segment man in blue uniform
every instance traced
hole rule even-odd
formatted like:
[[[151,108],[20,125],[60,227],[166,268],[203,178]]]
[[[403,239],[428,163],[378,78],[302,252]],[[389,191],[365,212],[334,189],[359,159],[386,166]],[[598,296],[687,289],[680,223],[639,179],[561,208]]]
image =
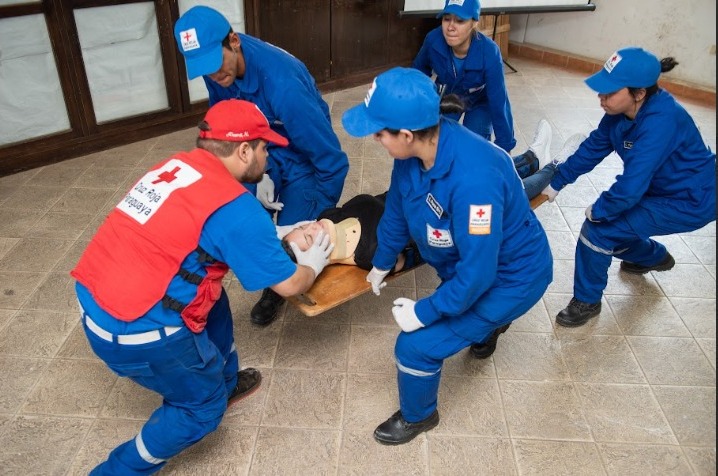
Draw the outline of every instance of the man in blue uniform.
[[[307,290],[326,265],[332,248],[325,236],[304,252],[294,249],[298,266],[293,263],[283,250],[271,220],[262,207],[240,182],[255,183],[261,179],[266,163],[267,141],[286,147],[287,140],[270,129],[266,119],[253,103],[232,99],[211,107],[201,125],[196,149],[186,153],[178,153],[149,170],[108,215],[71,273],[75,280],[84,331],[94,352],[117,374],[161,395],[163,400],[135,438],[119,446],[90,474],[97,475],[151,474],[162,468],[167,460],[217,428],[228,406],[257,389],[262,379],[257,369],[241,369],[233,337],[232,313],[222,280],[230,267],[241,284],[250,291],[270,287],[285,297]]]
[[[657,84],[660,74],[673,69],[678,63],[671,57],[660,60],[651,53],[635,46],[616,51],[607,61],[602,70],[586,79],[586,84],[598,94],[601,106],[606,112],[598,126],[567,161],[560,165],[550,184],[543,192],[552,201],[564,187],[591,170],[613,151],[623,160],[623,173],[617,176],[614,184],[586,209],[586,220],[582,227],[575,254],[574,295],[567,307],[556,316],[556,324],[569,327],[581,326],[601,312],[601,299],[608,280],[608,270],[614,257],[621,260],[620,271],[632,274],[643,274],[653,271],[668,271],[675,265],[675,260],[663,245],[650,237],[695,231],[716,219],[716,155],[707,147],[690,115],[669,93],[659,88]]]
[[[474,344],[484,342],[497,329],[520,317],[539,301],[552,279],[552,257],[545,231],[531,209],[520,180],[508,154],[449,118],[440,117],[440,99],[430,78],[412,68],[394,68],[376,77],[364,103],[345,111],[342,124],[352,136],[373,135],[395,159],[384,211],[377,230],[378,244],[367,279],[378,295],[400,252],[412,238],[423,259],[437,271],[441,283],[434,293],[417,301],[406,298],[395,299],[392,314],[402,330],[395,344],[400,410],[375,429],[374,438],[382,444],[403,444],[438,424],[437,398],[443,360]]]
[[[314,80],[303,63],[285,51],[251,36],[233,32],[230,24],[220,12],[205,6],[194,6],[179,18],[174,29],[177,44],[185,59],[189,79],[202,76],[208,89],[210,106],[224,99],[239,98],[255,103],[268,119],[273,130],[289,139],[290,145],[285,148],[270,146],[267,173],[256,187],[256,196],[271,213],[277,212],[277,225],[284,225],[315,219],[322,210],[335,206],[340,198],[349,163],[332,128],[328,106],[317,89]],[[276,318],[283,299],[267,288],[251,312],[252,323],[266,326]]]

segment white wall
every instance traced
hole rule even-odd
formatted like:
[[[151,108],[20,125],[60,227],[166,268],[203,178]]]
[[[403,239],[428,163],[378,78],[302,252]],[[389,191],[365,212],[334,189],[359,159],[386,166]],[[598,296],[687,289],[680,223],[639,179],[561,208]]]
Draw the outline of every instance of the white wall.
[[[511,15],[509,40],[516,43],[526,43],[569,53],[603,62],[616,50],[626,46],[640,46],[656,54],[660,58],[673,55],[680,64],[664,77],[685,81],[716,90],[716,0],[591,0],[597,6],[594,12],[577,12]]]

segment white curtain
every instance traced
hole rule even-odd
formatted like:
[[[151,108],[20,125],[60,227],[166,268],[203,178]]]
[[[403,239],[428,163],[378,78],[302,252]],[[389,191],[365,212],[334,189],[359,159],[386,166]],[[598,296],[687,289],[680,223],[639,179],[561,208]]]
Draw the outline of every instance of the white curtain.
[[[69,130],[70,125],[51,47],[46,23],[43,15],[30,15],[14,18],[0,19],[0,145],[4,145]]]
[[[153,2],[140,3],[74,10],[80,43],[97,122],[101,123],[120,118],[166,109],[168,106],[157,25]]]

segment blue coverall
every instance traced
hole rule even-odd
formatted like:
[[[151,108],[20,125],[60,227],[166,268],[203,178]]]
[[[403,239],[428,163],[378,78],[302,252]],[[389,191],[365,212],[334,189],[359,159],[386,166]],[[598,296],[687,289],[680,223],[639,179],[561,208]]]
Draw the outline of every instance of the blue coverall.
[[[412,66],[429,76],[436,72],[436,83],[441,94],[455,93],[464,101],[465,109],[463,125],[487,139],[491,140],[492,126],[496,145],[509,152],[516,146],[514,134],[513,119],[504,76],[503,61],[499,47],[494,41],[479,32],[474,33],[467,55],[463,61],[463,68],[457,71],[452,50],[444,38],[441,26],[428,33],[420,50],[413,62]],[[460,115],[448,116],[458,120]]]
[[[592,207],[592,221],[586,220],[582,227],[575,254],[574,298],[587,303],[600,302],[607,280],[612,257],[645,266],[652,266],[662,261],[668,252],[664,246],[649,237],[694,231],[716,219],[716,155],[707,147],[690,115],[668,92],[660,90],[644,102],[633,121],[622,115],[605,115],[598,126],[567,161],[559,165],[558,170],[551,182],[553,189],[558,190],[576,181],[578,177],[589,172],[614,150],[623,161],[623,173],[617,176],[614,184],[600,195]]]
[[[280,147],[270,144],[267,171],[275,186],[275,192],[284,206],[277,216],[277,225],[287,225],[316,218],[321,211],[335,206],[340,198],[349,166],[348,160],[332,127],[329,109],[317,88],[313,78],[303,63],[285,51],[251,36],[238,33],[246,67],[244,75],[227,88],[222,87],[207,76],[203,76],[209,93],[210,106],[223,99],[236,98],[254,102],[267,118],[273,130],[289,139],[289,147]],[[254,193],[256,186],[243,184]]]
[[[400,332],[395,346],[401,411],[405,421],[416,422],[429,417],[436,408],[440,374],[443,360],[476,342],[483,342],[495,329],[520,317],[538,302],[552,280],[552,257],[545,231],[531,209],[516,171],[508,154],[462,126],[452,119],[442,118],[435,164],[427,172],[418,158],[395,160],[384,212],[377,231],[379,244],[372,263],[377,269],[391,269],[399,253],[411,238],[417,243],[421,257],[438,272],[441,283],[433,294],[418,301],[415,307],[416,316],[426,326],[410,333]]]
[[[197,335],[188,330],[178,312],[165,307],[159,302],[144,315],[132,322],[121,321],[104,311],[84,286],[77,282],[76,289],[82,312],[83,327],[93,350],[115,373],[163,396],[162,405],[153,413],[135,438],[115,448],[104,462],[93,470],[92,475],[152,474],[162,468],[168,459],[198,441],[217,428],[226,410],[228,394],[236,387],[239,361],[234,341],[232,315],[225,290],[210,312],[205,329]],[[205,223],[200,236],[199,246],[211,256],[229,266],[245,289],[255,291],[278,283],[290,277],[297,269],[276,238],[276,229],[259,202],[248,192],[213,212]],[[146,344],[126,345],[99,338],[96,331],[88,330],[88,315],[94,328],[115,336],[159,330],[163,339]],[[198,287],[176,276],[171,282],[166,293],[184,302],[192,301]],[[204,277],[206,273],[196,250],[183,261],[182,268]],[[165,328],[182,327],[179,331],[167,336]]]

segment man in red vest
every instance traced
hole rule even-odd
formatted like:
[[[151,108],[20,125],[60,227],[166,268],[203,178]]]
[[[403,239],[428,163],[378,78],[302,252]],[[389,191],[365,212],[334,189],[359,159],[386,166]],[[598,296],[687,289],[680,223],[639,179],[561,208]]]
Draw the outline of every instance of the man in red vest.
[[[159,470],[167,460],[217,428],[228,406],[258,389],[262,374],[251,368],[241,370],[233,336],[232,312],[221,280],[230,269],[248,292],[268,288],[285,297],[306,291],[328,262],[332,248],[326,235],[305,252],[296,248],[297,264],[291,261],[278,240],[274,224],[260,203],[241,183],[257,183],[263,176],[267,158],[267,142],[286,147],[289,141],[271,130],[266,117],[250,102],[233,99],[220,102],[213,106],[200,124],[196,150],[179,153],[159,163],[139,179],[101,225],[71,274],[75,279],[83,327],[93,351],[116,373],[162,395],[163,401],[135,438],[117,447],[91,474],[150,474]]]

